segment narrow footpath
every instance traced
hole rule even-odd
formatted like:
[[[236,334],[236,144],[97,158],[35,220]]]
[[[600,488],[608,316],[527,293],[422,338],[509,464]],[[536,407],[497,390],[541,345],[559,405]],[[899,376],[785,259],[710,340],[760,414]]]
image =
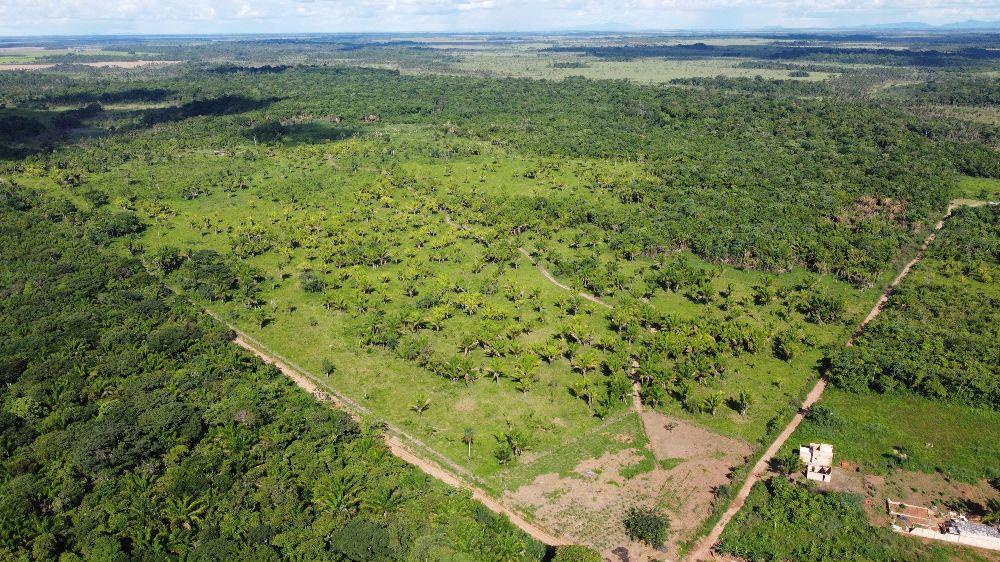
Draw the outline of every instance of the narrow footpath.
[[[737,494],[710,533],[700,541],[688,554],[686,559],[692,562],[715,559],[712,550],[730,521],[743,506],[753,486],[765,476],[771,461],[799,425],[810,407],[819,400],[826,387],[827,381],[821,378],[810,391],[800,407],[798,412],[772,443],[754,466]],[[942,229],[946,220],[951,217],[955,208],[962,206],[996,205],[996,202],[969,201],[953,201],[948,205],[945,215],[935,224],[934,229],[924,240],[914,258],[904,265],[899,273],[885,289],[869,313],[856,329],[845,345],[852,346],[854,341],[867,325],[881,313],[894,290],[909,273],[914,266],[922,260],[929,246],[935,240],[937,231]]]
[[[563,290],[572,292],[575,290],[569,286],[562,283],[534,258],[523,246],[519,246],[517,249],[549,282]],[[584,299],[609,309],[613,309],[612,305],[593,295],[580,291],[577,294]],[[467,225],[457,223],[451,219],[450,215],[446,210],[444,218],[447,225],[459,230],[472,231]]]

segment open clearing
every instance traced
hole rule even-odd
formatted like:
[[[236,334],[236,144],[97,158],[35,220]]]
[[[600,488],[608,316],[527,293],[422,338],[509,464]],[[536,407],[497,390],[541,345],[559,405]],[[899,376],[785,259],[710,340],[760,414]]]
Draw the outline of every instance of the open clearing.
[[[631,433],[625,432],[611,436],[627,448],[604,452],[596,457],[584,459],[564,473],[553,472],[540,474],[533,481],[505,494],[506,500],[526,511],[547,528],[560,530],[570,542],[592,545],[612,560],[626,553],[634,559],[676,559],[678,546],[690,538],[711,508],[714,488],[728,483],[728,473],[743,462],[752,449],[748,444],[720,436],[682,420],[670,418],[654,411],[646,411],[641,414],[643,431]],[[654,550],[628,539],[619,523],[628,509],[635,505],[657,506],[669,514],[672,524],[668,543],[663,550]]]
[[[70,63],[97,68],[120,68],[131,69],[149,66],[162,66],[182,63],[184,61],[152,61],[139,60],[135,61],[111,61],[89,62],[74,62]],[[0,58],[0,71],[46,70],[55,67],[57,63],[41,63],[3,64]]]

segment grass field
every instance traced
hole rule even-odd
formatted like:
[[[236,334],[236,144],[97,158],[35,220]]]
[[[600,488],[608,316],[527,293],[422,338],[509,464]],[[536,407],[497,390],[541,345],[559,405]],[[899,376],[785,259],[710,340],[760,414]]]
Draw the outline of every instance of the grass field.
[[[435,133],[428,127],[398,127],[387,131],[391,139],[375,137],[326,143],[312,137],[333,134],[329,129],[302,129],[314,146],[291,142],[262,163],[248,153],[235,157],[227,152],[183,151],[157,162],[129,162],[112,172],[92,175],[90,184],[109,193],[114,204],[136,209],[152,223],[144,236],[149,252],[163,246],[231,252],[238,233],[259,228],[271,233],[273,248],[245,260],[265,273],[263,308],[255,312],[239,302],[216,302],[209,306],[277,352],[317,374],[329,369],[329,383],[483,478],[509,479],[494,455],[497,435],[514,426],[532,435],[531,455],[544,455],[599,428],[603,422],[569,389],[581,374],[574,360],[589,349],[601,356],[600,341],[613,336],[606,310],[587,302],[567,313],[569,294],[546,280],[528,261],[516,254],[502,263],[484,262],[484,246],[469,234],[447,225],[443,213],[430,210],[437,202],[470,192],[531,197],[582,189],[590,168],[617,167],[626,172],[636,164],[581,160],[565,160],[533,179],[523,172],[547,163],[482,142],[449,140],[454,156],[444,163],[425,152]],[[772,356],[769,343],[759,352],[724,358],[727,373],[695,389],[696,397],[721,392],[729,400],[745,389],[756,399],[746,416],[725,405],[714,414],[691,414],[669,399],[663,410],[741,440],[754,442],[766,434],[768,421],[785,408],[813,381],[823,346],[840,344],[874,300],[877,288],[860,291],[830,277],[795,271],[775,277],[779,288],[787,292],[804,280],[845,297],[848,307],[842,323],[819,325],[806,322],[790,303],[777,301],[764,307],[749,304],[751,288],[763,275],[726,267],[712,283],[716,291],[730,291],[734,309],[720,301],[700,305],[677,293],[654,290],[647,306],[685,321],[733,314],[770,333],[793,328],[801,332],[804,351],[786,362]],[[450,381],[383,347],[362,344],[366,323],[392,303],[412,313],[418,295],[436,291],[435,287],[452,287],[479,300],[468,314],[448,306],[437,329],[416,329],[404,339],[424,345],[429,356],[469,361],[473,380]],[[508,374],[496,384],[484,373],[492,361],[482,345],[463,349],[463,338],[481,328],[512,332],[515,349],[522,354],[551,341],[565,347],[558,335],[567,322],[579,324],[593,339],[569,346],[571,353],[539,361],[522,392],[510,377],[518,365],[509,357],[502,360]],[[384,266],[335,266],[324,261],[330,236],[348,245],[376,237],[392,257]],[[354,164],[381,154],[381,166],[415,181],[414,188],[387,188],[381,169]],[[308,293],[300,288],[299,277],[304,270],[314,270],[328,285],[326,292]],[[637,283],[654,262],[641,259],[626,263],[625,277]],[[548,242],[550,251],[570,251],[575,232],[560,231]],[[433,262],[435,275],[418,280],[415,297],[406,296],[407,275],[425,270]],[[461,437],[468,427],[478,436],[470,459]],[[615,305],[630,299],[628,288],[601,295]],[[497,234],[462,211],[455,220],[469,221],[489,237]],[[358,201],[375,196],[374,214],[358,214]],[[430,407],[419,416],[410,409],[419,398],[430,400]],[[510,241],[536,250],[539,240],[511,237]],[[504,295],[511,290],[534,297],[514,302]],[[599,243],[593,250],[609,256],[612,251]],[[699,267],[710,267],[690,254],[687,259]],[[611,402],[610,416],[626,404]]]
[[[86,56],[103,56],[114,58],[130,57],[134,54],[122,51],[106,50],[101,48],[61,49],[19,48],[0,48],[0,64],[16,64],[37,62],[41,59],[72,54]]]
[[[561,53],[557,55],[546,53],[519,53],[471,51],[462,53],[462,60],[452,66],[458,71],[489,76],[504,76],[556,80],[577,76],[592,79],[615,80],[623,79],[648,84],[662,84],[677,78],[708,77],[720,76],[733,77],[748,77],[761,76],[768,79],[819,80],[829,77],[831,73],[811,72],[808,77],[790,77],[787,70],[758,69],[740,68],[735,66],[745,59],[722,59],[683,61],[658,58],[642,58],[623,61],[611,60]],[[568,63],[575,66],[562,67]]]
[[[960,197],[970,199],[994,201],[1000,201],[1000,179],[990,178],[982,178],[962,176],[958,184],[959,188]]]
[[[789,450],[803,443],[826,442],[834,445],[838,459],[858,464],[865,473],[882,474],[895,469],[915,470],[932,473],[937,472],[956,479],[975,482],[982,478],[1000,478],[1000,468],[996,461],[1000,454],[996,438],[1000,431],[1000,414],[994,411],[941,402],[907,394],[895,395],[858,394],[829,389],[819,404],[833,412],[836,421],[828,425],[806,420],[789,440]],[[902,460],[896,451],[905,452],[906,460]]]

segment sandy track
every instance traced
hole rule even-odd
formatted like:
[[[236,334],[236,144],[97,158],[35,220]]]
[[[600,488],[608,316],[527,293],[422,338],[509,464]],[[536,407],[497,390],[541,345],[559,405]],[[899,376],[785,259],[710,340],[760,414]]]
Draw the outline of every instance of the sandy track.
[[[942,229],[946,220],[952,216],[954,210],[961,206],[969,206],[996,205],[998,202],[968,201],[953,201],[949,205],[944,216],[935,224],[934,229],[925,239],[914,258],[905,264],[898,274],[883,292],[878,300],[864,320],[860,323],[852,336],[845,345],[853,346],[854,341],[869,323],[881,313],[889,299],[893,291],[908,274],[913,267],[922,260],[930,244],[935,240],[937,232]]]
[[[726,526],[732,518],[743,506],[752,488],[763,476],[770,462],[804,418],[806,412],[821,396],[827,384],[825,379],[820,379],[811,390],[802,404],[798,412],[772,443],[754,466],[739,492],[713,529],[687,556],[687,560],[696,561],[714,559],[712,549],[719,539]],[[871,321],[881,313],[894,290],[917,263],[922,260],[929,246],[935,240],[937,231],[942,229],[946,220],[951,216],[956,207],[965,206],[997,205],[998,202],[968,201],[953,201],[948,205],[945,215],[934,225],[934,231],[929,234],[921,245],[915,257],[906,264],[882,293],[873,308],[860,324],[845,345],[852,346],[855,339]]]
[[[538,270],[543,276],[553,284],[562,289],[569,291],[573,291],[573,289],[557,280],[545,267],[538,263],[524,247],[518,247],[518,251],[528,259]],[[609,309],[613,308],[611,305],[597,297],[581,291],[576,294],[589,301]]]
[[[402,431],[390,427],[383,438],[392,454],[404,461],[416,467],[426,474],[450,486],[469,491],[472,497],[494,512],[507,517],[511,522],[536,540],[551,546],[566,544],[565,540],[536,525],[451,470],[444,468],[438,463],[418,455],[414,449],[430,449],[425,444],[409,437]],[[319,383],[315,377],[292,365],[283,359],[264,350],[260,344],[223,321],[239,335],[232,342],[249,351],[263,361],[273,365],[300,388],[308,392],[316,398],[348,412],[355,420],[359,420],[361,415],[370,413],[368,409],[341,394],[334,391],[324,384]],[[211,316],[222,321],[215,313],[207,311]],[[463,472],[467,472],[463,468],[455,466]]]
[[[772,458],[773,458],[802,421],[808,408],[818,401],[826,387],[825,379],[820,379],[811,390],[802,404],[799,411],[768,448],[751,470],[750,474],[743,484],[738,493],[711,532],[688,554],[687,559],[692,561],[707,560],[713,557],[711,550],[719,539],[726,526],[735,514],[742,508],[753,486],[759,481],[766,471]]]

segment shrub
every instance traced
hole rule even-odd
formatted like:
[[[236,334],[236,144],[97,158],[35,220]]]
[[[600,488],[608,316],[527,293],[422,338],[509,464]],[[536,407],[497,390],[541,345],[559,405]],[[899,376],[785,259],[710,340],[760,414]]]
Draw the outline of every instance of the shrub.
[[[816,425],[827,427],[836,427],[841,426],[842,422],[832,409],[822,405],[813,405],[805,415],[805,419]]]
[[[154,251],[152,255],[152,265],[158,269],[164,274],[168,274],[179,268],[184,262],[185,257],[181,250],[172,246],[162,246]]]
[[[300,286],[305,292],[312,293],[317,293],[322,291],[326,287],[326,283],[313,272],[309,270],[306,270],[301,273],[299,277]]]
[[[624,524],[627,534],[631,539],[643,542],[654,548],[658,548],[662,546],[666,539],[669,526],[669,519],[657,508],[645,508],[631,507],[624,520]]]
[[[329,359],[325,358],[321,362],[321,371],[327,375],[331,375],[335,373],[337,369],[335,364],[333,364]]]
[[[782,456],[775,457],[772,462],[776,471],[781,473],[787,475],[800,471],[804,469],[804,465],[801,458],[796,450],[792,450]]]

